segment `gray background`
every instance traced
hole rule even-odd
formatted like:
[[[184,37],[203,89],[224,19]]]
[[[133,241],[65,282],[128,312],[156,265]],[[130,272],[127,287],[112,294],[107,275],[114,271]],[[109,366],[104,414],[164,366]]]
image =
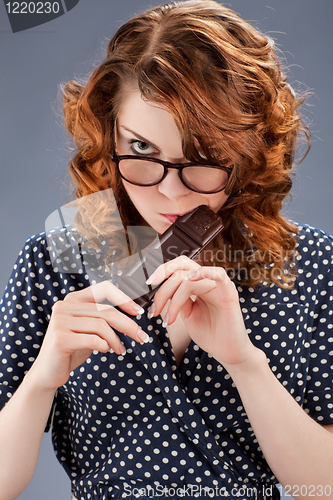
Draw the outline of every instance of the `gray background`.
[[[0,2],[1,92],[0,140],[1,182],[1,253],[0,286],[4,289],[16,257],[26,238],[43,230],[47,216],[72,198],[65,172],[70,155],[70,143],[63,130],[59,100],[57,96],[59,83],[87,74],[97,62],[103,60],[103,50],[110,35],[128,18],[150,6],[158,5],[160,1],[136,0],[81,0],[71,12],[51,22],[29,30],[13,34],[5,11],[4,2]],[[327,0],[230,0],[227,4],[242,16],[273,37],[289,65],[290,84],[313,92],[304,111],[312,129],[312,148],[308,156],[298,168],[293,189],[293,201],[285,207],[286,214],[292,219],[319,227],[332,234],[332,156],[333,107],[332,100],[333,66],[332,57],[333,35],[333,1]],[[50,442],[50,435],[46,435],[43,441],[38,467],[31,483],[25,492],[20,496],[20,500],[69,500],[70,496],[68,479],[53,455]]]

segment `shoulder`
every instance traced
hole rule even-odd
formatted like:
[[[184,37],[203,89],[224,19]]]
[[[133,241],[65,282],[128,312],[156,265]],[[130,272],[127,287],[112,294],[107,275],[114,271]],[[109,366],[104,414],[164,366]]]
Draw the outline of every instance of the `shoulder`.
[[[306,253],[310,251],[312,253],[313,251],[320,252],[331,253],[333,248],[333,236],[327,233],[320,229],[305,224],[295,223],[298,230],[298,234],[296,236],[297,248],[298,252]]]
[[[296,236],[296,248],[297,254],[298,268],[311,267],[318,270],[333,270],[333,237],[322,230],[305,224],[295,224],[298,229],[298,233]]]
[[[240,301],[251,306],[249,310],[253,311],[253,304],[260,305],[267,305],[271,311],[278,304],[285,304],[287,308],[292,304],[308,304],[316,302],[328,301],[329,297],[333,296],[333,237],[327,233],[319,229],[305,224],[301,224],[293,222],[298,231],[295,235],[296,245],[296,250],[290,256],[289,262],[292,262],[296,267],[296,277],[295,275],[293,286],[285,288],[277,283],[263,283],[254,288],[250,287],[238,286],[238,290],[240,295]]]
[[[49,252],[56,247],[57,248],[62,251],[72,246],[74,242],[78,243],[78,233],[76,229],[71,226],[65,226],[63,227],[59,227],[33,235],[27,239],[23,248],[22,251],[31,249],[32,248],[35,253],[38,249],[44,252]]]
[[[53,296],[58,288],[64,293],[88,286],[89,282],[82,267],[80,256],[79,247],[75,240],[75,232],[70,228],[58,228],[48,232],[43,232],[29,237],[24,244],[18,256],[6,289],[8,292],[8,286],[17,292],[26,289],[26,293],[38,289],[38,293],[43,293]]]
[[[34,235],[27,239],[19,255],[20,260],[28,261],[40,268],[50,268],[54,272],[71,272],[74,274],[79,271],[80,265],[75,265],[80,259],[80,251],[78,234],[74,227],[69,226],[57,228]]]

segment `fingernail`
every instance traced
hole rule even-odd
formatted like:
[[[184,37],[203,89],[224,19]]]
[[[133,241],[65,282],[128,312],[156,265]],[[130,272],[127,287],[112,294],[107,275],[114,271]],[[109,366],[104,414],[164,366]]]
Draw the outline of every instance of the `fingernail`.
[[[162,327],[166,328],[167,324],[168,326],[169,317],[169,313],[167,312],[163,321],[162,326]]]
[[[194,275],[195,277],[195,275],[197,271],[194,271],[185,276],[184,280],[190,280]]]
[[[147,311],[147,315],[148,319],[151,319],[153,317],[156,310],[156,304],[153,302],[149,308],[148,313]]]
[[[146,281],[147,286],[148,285],[152,284],[152,283],[154,280],[156,276],[156,275],[155,271]]]
[[[132,303],[132,308],[136,313],[141,315],[144,314],[145,311],[144,310],[142,307],[135,303],[133,305]]]
[[[145,332],[140,328],[139,329],[137,333],[137,337],[140,343],[145,343],[149,342],[149,337],[147,333]]]
[[[121,355],[125,355],[126,353],[126,349],[124,345],[122,344],[121,343],[120,350],[119,348]]]

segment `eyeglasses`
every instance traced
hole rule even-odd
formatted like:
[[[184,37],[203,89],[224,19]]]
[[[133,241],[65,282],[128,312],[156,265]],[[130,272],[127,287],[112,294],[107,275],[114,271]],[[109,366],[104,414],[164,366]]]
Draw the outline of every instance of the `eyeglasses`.
[[[137,186],[147,187],[159,184],[167,175],[168,169],[173,168],[178,170],[178,174],[181,181],[187,188],[193,191],[204,194],[210,194],[217,193],[224,190],[228,182],[233,166],[228,167],[223,166],[187,163],[172,163],[158,159],[139,155],[126,155],[120,156],[116,154],[111,159],[116,163],[120,176],[126,181]]]

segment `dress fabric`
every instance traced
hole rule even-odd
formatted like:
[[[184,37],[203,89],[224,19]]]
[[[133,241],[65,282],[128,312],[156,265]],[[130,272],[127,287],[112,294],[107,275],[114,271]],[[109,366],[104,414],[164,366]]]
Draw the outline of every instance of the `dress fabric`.
[[[155,496],[174,498],[212,497],[219,498],[255,498],[253,491],[261,492],[278,482],[265,459],[256,439],[236,388],[229,374],[212,356],[202,351],[192,340],[178,368],[167,333],[160,317],[149,320],[146,315],[136,316],[136,321],[151,337],[147,344],[138,344],[124,334],[118,333],[127,350],[125,356],[94,351],[88,360],[72,372],[68,382],[58,389],[50,417],[55,454],[71,479],[73,495],[79,500],[151,498]],[[253,344],[265,352],[272,372],[310,416],[321,424],[333,424],[333,333],[332,326],[333,238],[321,231],[307,226],[299,226],[297,255],[298,279],[291,291],[274,284],[252,288],[237,286],[247,331]],[[58,269],[50,256],[50,242],[43,233],[28,239],[18,258],[1,303],[0,370],[0,409],[13,394],[37,356],[50,318],[52,305],[72,291],[82,289],[91,283],[80,266],[80,255],[76,255],[77,268]],[[67,229],[58,229],[52,237],[62,241]]]

